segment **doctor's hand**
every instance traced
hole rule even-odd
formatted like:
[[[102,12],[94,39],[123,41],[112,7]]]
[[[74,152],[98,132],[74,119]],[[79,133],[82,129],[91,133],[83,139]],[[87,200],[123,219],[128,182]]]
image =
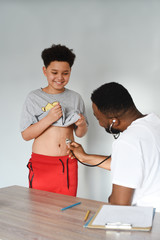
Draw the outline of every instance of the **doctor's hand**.
[[[68,153],[70,158],[72,159],[76,157],[78,159],[83,162],[85,160],[85,156],[87,155],[84,150],[82,146],[79,144],[75,142],[73,142],[69,144],[68,147],[70,151]]]

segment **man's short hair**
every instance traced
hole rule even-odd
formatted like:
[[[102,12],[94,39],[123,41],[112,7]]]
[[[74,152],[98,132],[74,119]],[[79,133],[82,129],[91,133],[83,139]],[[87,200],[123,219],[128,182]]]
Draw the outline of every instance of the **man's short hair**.
[[[68,62],[71,68],[73,64],[76,56],[75,55],[73,52],[73,50],[66,47],[66,46],[58,44],[58,45],[53,44],[50,48],[47,48],[43,50],[41,56],[43,60],[44,64],[46,68],[50,65],[51,62],[55,61],[59,61]]]
[[[115,113],[125,112],[130,109],[133,108],[135,108],[135,105],[131,96],[125,87],[124,88],[121,84],[114,82],[109,82],[111,83],[107,83],[94,90],[91,96],[91,98],[92,102],[96,105],[101,112],[105,114],[112,113],[117,114]]]

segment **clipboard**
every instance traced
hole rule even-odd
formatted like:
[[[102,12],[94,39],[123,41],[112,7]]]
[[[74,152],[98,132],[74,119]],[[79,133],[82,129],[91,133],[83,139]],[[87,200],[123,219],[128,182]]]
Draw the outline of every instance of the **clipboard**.
[[[111,230],[140,231],[150,231],[152,227],[153,218],[154,214],[154,208],[152,207],[129,206],[111,205],[102,205],[98,210],[94,216],[93,215],[92,219],[84,226],[88,228],[99,229]]]

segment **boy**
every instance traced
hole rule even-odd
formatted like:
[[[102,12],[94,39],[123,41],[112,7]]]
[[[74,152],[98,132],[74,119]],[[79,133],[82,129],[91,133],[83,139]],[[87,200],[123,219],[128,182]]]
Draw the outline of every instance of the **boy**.
[[[66,88],[65,87],[69,80],[71,72],[71,68],[75,59],[75,54],[65,46],[59,45],[52,45],[51,47],[42,51],[42,58],[44,63],[43,72],[47,79],[48,83],[47,87],[38,89],[31,92],[28,95],[23,108],[21,120],[21,132],[23,139],[27,141],[33,139],[34,139],[32,147],[32,155],[27,166],[29,169],[29,187],[32,188],[54,192],[69,195],[76,196],[77,188],[77,177],[78,173],[77,168],[77,163],[76,159],[71,159],[67,154],[67,147],[65,142],[67,138],[73,140],[74,138],[73,131],[77,137],[81,137],[85,135],[87,131],[87,120],[84,103],[80,95],[73,91]]]

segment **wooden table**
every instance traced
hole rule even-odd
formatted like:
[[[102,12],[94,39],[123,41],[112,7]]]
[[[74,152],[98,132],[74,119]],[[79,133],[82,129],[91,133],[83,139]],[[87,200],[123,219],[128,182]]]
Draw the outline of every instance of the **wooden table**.
[[[0,188],[0,240],[49,240],[47,239],[56,240],[101,240],[105,239],[114,240],[160,240],[160,213],[155,214],[153,225],[151,232],[142,232],[116,231],[92,229],[83,228],[84,222],[84,218],[87,211],[89,208],[91,211],[90,217],[96,212],[100,205],[105,203],[97,201],[79,198],[52,193],[16,186],[10,186],[12,187]],[[81,204],[61,212],[61,208],[62,208],[75,203],[81,201]]]

